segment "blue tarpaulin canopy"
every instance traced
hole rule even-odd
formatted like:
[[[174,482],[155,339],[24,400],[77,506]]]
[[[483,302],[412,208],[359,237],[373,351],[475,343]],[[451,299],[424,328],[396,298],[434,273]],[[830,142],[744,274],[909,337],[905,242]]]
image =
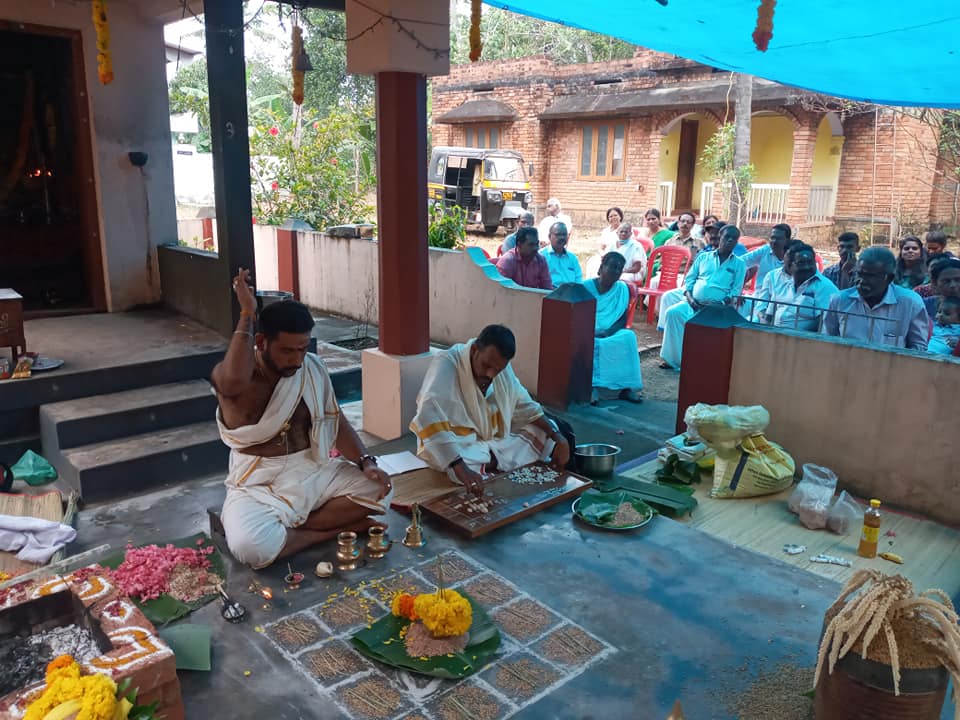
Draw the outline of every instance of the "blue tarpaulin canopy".
[[[490,4],[511,11],[605,34],[651,49],[684,57],[718,68],[745,73],[825,94],[889,105],[960,108],[960,0],[779,0],[775,8],[772,39],[766,52],[759,52],[752,39],[760,0],[668,0],[664,7],[656,0],[609,0],[603,3],[580,0],[486,0]]]

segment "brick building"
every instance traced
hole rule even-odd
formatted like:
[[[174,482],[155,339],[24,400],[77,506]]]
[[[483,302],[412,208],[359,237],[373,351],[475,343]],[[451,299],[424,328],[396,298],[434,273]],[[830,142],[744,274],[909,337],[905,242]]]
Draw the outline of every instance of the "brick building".
[[[725,215],[721,189],[700,165],[699,158],[708,139],[726,117],[733,121],[731,74],[674,56],[639,48],[632,59],[592,64],[558,65],[543,56],[452,67],[449,76],[432,78],[432,141],[434,145],[494,146],[520,151],[533,169],[531,180],[538,211],[549,197],[557,196],[580,228],[602,227],[605,208],[617,204],[633,219],[652,206],[671,216],[684,209]],[[756,173],[748,204],[751,224],[766,225],[785,221],[805,228],[805,237],[830,237],[838,226],[883,236],[927,229],[930,224],[956,225],[956,183],[945,183],[933,129],[908,115],[887,109],[845,116],[803,90],[754,79],[751,154]]]

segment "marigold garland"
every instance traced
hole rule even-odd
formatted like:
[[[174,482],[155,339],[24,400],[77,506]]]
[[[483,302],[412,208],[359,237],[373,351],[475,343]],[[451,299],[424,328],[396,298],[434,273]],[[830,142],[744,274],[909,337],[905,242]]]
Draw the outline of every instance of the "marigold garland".
[[[98,72],[99,81],[105,85],[110,83],[114,78],[112,67],[112,61],[110,49],[110,32],[106,9],[106,0],[92,0],[92,16],[96,37]]]
[[[293,90],[292,95],[293,102],[297,105],[302,105],[304,98],[304,88],[305,72],[301,70],[297,70],[296,66],[298,59],[303,52],[303,45],[302,28],[297,25],[292,25],[292,50],[291,61]]]
[[[457,636],[465,633],[469,630],[472,623],[472,608],[468,600],[454,590],[445,589],[431,594],[423,594],[416,597],[414,604],[414,610],[417,616],[433,637],[440,638]]]
[[[60,656],[46,666],[46,687],[40,696],[29,705],[22,720],[57,720],[71,716],[76,712],[76,720],[123,720],[131,707],[129,702],[119,703],[116,696],[118,686],[108,676],[97,674],[81,676],[79,664],[71,656]]]
[[[481,37],[482,0],[471,0],[471,22],[469,34],[470,44],[470,50],[469,57],[472,63],[479,60],[481,56],[483,45]]]
[[[757,11],[757,19],[755,28],[752,35],[755,45],[760,52],[766,52],[773,35],[773,20],[776,0],[761,0],[760,4]]]
[[[401,593],[397,592],[394,596],[391,603],[391,610],[393,615],[414,621],[418,619],[414,608],[416,599],[416,596],[406,593]]]

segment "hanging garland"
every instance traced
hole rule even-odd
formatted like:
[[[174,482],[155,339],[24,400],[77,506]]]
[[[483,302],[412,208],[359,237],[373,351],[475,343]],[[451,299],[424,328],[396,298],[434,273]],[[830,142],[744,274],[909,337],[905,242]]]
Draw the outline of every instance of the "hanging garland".
[[[305,71],[297,69],[298,60],[303,52],[303,45],[302,28],[298,25],[294,24],[292,27],[292,53],[291,57],[292,79],[293,86],[292,97],[294,103],[299,106],[304,102],[304,87]]]
[[[755,28],[752,35],[755,45],[759,51],[766,52],[768,48],[769,43],[773,36],[773,20],[776,0],[761,0],[760,4],[757,11],[757,19]]]
[[[114,79],[110,49],[110,31],[106,11],[106,0],[92,0],[92,16],[95,29],[97,52],[98,76],[101,83],[105,85],[110,83]]]
[[[469,57],[472,63],[480,60],[483,45],[481,38],[481,22],[482,4],[481,0],[471,0],[471,22],[469,34],[470,44],[470,52]]]

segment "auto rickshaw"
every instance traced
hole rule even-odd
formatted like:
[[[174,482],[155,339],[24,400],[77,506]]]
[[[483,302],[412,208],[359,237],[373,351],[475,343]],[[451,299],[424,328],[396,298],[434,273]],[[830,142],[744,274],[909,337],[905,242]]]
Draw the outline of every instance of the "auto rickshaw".
[[[443,203],[444,207],[460,206],[466,211],[468,222],[481,224],[487,234],[493,235],[501,224],[510,229],[516,226],[517,217],[531,204],[533,199],[522,156],[517,152],[509,150],[441,146],[433,149],[428,171],[428,199],[430,204]]]

